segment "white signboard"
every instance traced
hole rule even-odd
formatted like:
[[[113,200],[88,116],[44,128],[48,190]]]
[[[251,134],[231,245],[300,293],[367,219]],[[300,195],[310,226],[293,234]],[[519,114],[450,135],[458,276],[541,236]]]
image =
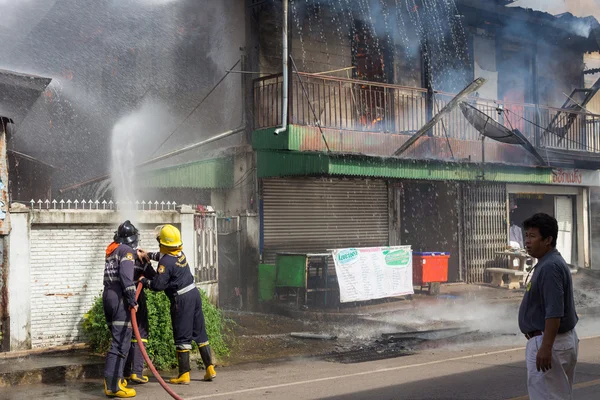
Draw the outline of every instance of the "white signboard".
[[[600,186],[600,171],[590,170],[568,169],[563,169],[557,168],[552,170],[552,183],[557,185],[574,186],[578,186],[595,187]]]
[[[413,294],[412,257],[411,246],[398,246],[394,247],[338,249],[332,251],[338,281],[340,289],[340,299],[342,303],[376,299]]]

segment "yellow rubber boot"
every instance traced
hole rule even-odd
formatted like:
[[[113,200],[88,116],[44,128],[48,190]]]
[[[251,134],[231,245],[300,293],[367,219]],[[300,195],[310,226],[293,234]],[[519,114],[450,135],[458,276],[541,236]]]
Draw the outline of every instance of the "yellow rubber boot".
[[[168,381],[172,384],[188,385],[190,382],[190,372],[186,372],[182,374],[180,374],[177,378],[173,378]]]
[[[206,369],[206,372],[204,376],[204,381],[210,381],[216,377],[216,374],[212,357],[212,352],[210,346],[208,342],[199,344],[199,349],[203,364]]]
[[[190,364],[190,350],[177,350],[177,354],[179,371],[179,377],[170,379],[170,384],[177,384],[188,385],[190,382],[190,373],[191,369]]]
[[[139,384],[144,384],[149,382],[149,380],[148,376],[133,374],[131,376],[127,377],[128,380],[134,383]]]
[[[204,376],[204,381],[211,381],[216,377],[216,373],[215,369],[213,365],[210,365],[206,368],[206,372]]]
[[[136,396],[136,392],[134,389],[128,388],[124,385],[125,381],[123,381],[119,382],[119,388],[120,389],[115,392],[112,391],[108,389],[105,379],[104,384],[104,392],[106,396],[113,398],[131,398]]]

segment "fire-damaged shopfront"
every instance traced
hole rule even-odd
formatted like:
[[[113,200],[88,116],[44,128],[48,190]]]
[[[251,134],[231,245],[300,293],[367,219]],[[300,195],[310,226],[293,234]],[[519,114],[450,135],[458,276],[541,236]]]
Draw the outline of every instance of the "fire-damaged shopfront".
[[[304,252],[321,252],[335,248],[411,245],[414,252],[450,252],[448,279],[453,282],[464,281],[471,283],[488,281],[485,269],[493,267],[507,267],[507,260],[500,253],[515,241],[523,249],[524,242],[523,221],[534,213],[545,212],[558,219],[560,232],[559,250],[569,264],[579,267],[591,267],[590,249],[589,196],[591,188],[600,188],[600,172],[573,170],[573,174],[586,177],[580,183],[572,184],[553,181],[553,177],[565,171],[549,170],[547,184],[463,181],[416,179],[363,179],[355,177],[306,177],[266,178],[262,180],[262,248],[263,262],[273,263],[277,252],[287,251]]]
[[[568,14],[557,16],[505,5],[512,2],[457,0],[457,10],[444,10],[429,2],[416,2],[413,8],[396,7],[394,2],[382,2],[380,15],[355,8],[340,15],[335,2],[291,2],[287,21],[284,11],[264,4],[254,10],[259,57],[254,67],[266,71],[281,70],[281,43],[268,33],[288,22],[287,71],[253,80],[254,118],[253,147],[257,155],[261,225],[261,262],[273,263],[280,252],[321,252],[335,248],[410,245],[415,252],[450,252],[448,281],[489,282],[489,267],[507,268],[508,260],[503,254],[508,246],[523,248],[522,221],[538,211],[557,217],[560,229],[559,249],[571,266],[591,267],[590,190],[600,186],[600,117],[585,107],[597,99],[600,82],[584,83],[584,54],[599,51],[600,26],[594,18],[578,18]],[[315,22],[340,19],[339,29]]]

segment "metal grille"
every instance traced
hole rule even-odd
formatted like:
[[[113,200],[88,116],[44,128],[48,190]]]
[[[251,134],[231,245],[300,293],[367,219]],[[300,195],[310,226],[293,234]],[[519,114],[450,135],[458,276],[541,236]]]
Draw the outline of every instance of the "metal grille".
[[[284,179],[263,179],[263,238],[264,242],[263,259],[265,263],[274,263],[276,251],[319,252],[335,248],[358,247],[372,247],[388,245],[389,239],[388,198],[387,183],[381,180],[352,180],[321,178],[288,178]]]
[[[219,235],[227,235],[236,233],[240,231],[240,216],[233,216],[231,217],[221,217],[217,218],[217,231]]]
[[[195,214],[194,220],[196,235],[197,261],[197,282],[202,283],[218,281],[218,257],[217,220],[216,216],[211,215]]]
[[[507,214],[507,199],[506,184],[475,183],[463,185],[462,195],[463,213],[462,237],[464,245],[464,261],[462,266],[467,283],[478,283],[487,282],[485,269],[491,267],[504,267],[503,259],[495,253],[502,251],[508,242],[508,237],[505,219]]]
[[[218,247],[219,297],[219,307],[242,308],[240,286],[241,288],[241,244],[240,240],[241,236],[241,218],[238,216],[220,217],[217,220]]]

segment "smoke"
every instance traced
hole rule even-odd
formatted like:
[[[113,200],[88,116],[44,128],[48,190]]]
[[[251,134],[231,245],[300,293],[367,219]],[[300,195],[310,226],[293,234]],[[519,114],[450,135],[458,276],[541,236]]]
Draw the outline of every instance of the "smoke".
[[[577,21],[570,25],[570,28],[573,33],[581,37],[588,38],[592,30],[592,26],[590,22],[587,21],[583,21],[579,20],[581,21]]]
[[[383,2],[379,0],[308,0],[291,2],[293,18],[295,23],[294,36],[299,37],[302,49],[302,66],[305,71],[316,69],[347,67],[349,65],[334,65],[324,66],[320,56],[314,53],[313,48],[318,47],[325,43],[327,54],[331,53],[334,57],[328,57],[328,64],[334,59],[339,46],[346,48],[351,37],[353,55],[365,52],[370,56],[363,62],[367,65],[371,64],[380,76],[374,77],[357,76],[358,78],[384,81],[403,80],[407,78],[404,73],[398,75],[389,59],[393,56],[407,65],[411,64],[416,65],[422,52],[427,73],[433,87],[438,90],[457,92],[470,82],[469,66],[471,63],[466,34],[454,0],[434,1],[396,0],[392,2]],[[400,84],[421,85],[419,77],[413,76],[406,82]],[[335,29],[331,30],[330,19]]]
[[[172,3],[179,1],[180,0],[133,0],[134,2],[149,6],[160,6]]]
[[[0,18],[0,27],[12,27],[18,20],[25,13],[30,9],[31,5],[36,0],[0,0],[0,9],[2,13],[2,18]]]
[[[241,75],[231,74],[189,118],[190,113],[240,56],[240,48],[245,45],[244,9],[242,0],[217,1],[177,0],[0,0],[0,42],[3,52],[0,68],[53,78],[53,85],[38,100],[19,127],[19,137],[13,143],[16,149],[58,167],[54,187],[62,187],[107,173],[113,163],[111,153],[112,129],[120,117],[136,109],[149,97],[160,99],[161,104],[168,104],[174,120],[171,129],[163,130],[163,140],[183,121],[187,120],[164,146],[160,153],[201,140],[201,135],[208,136],[237,126],[241,118]],[[214,146],[232,145],[224,140]]]

